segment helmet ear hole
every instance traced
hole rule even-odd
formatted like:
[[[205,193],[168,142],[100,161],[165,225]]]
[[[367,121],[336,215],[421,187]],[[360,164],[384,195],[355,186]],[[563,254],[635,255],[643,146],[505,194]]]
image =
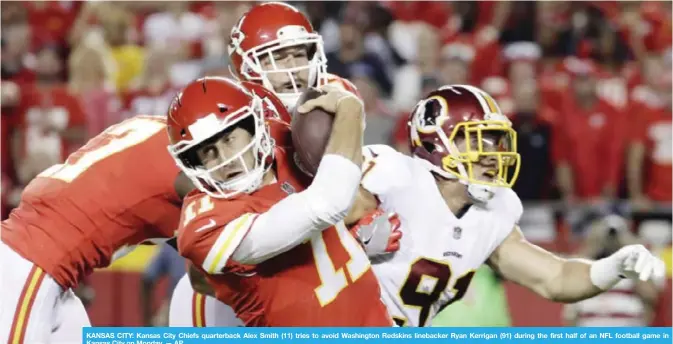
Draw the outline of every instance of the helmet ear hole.
[[[422,142],[423,147],[428,151],[428,153],[432,154],[436,149],[435,145],[429,142]]]

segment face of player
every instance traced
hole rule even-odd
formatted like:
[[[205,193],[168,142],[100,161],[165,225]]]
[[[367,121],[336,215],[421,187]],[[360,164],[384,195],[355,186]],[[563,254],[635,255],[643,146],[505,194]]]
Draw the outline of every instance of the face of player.
[[[269,56],[269,54],[265,54],[259,59],[263,70],[267,71],[266,76],[276,93],[290,93],[295,92],[293,85],[293,79],[300,93],[308,87],[309,72],[309,68],[304,68],[291,73],[284,71],[276,71],[279,70],[300,67],[307,67],[309,63],[308,48],[303,45],[297,45],[276,50],[271,53],[273,60]]]
[[[240,127],[237,127],[232,130],[223,134],[215,141],[198,148],[197,152],[197,156],[206,169],[210,170],[225,162],[243,151],[251,143],[253,136],[246,130]],[[212,172],[213,178],[220,182],[225,182],[241,176],[248,171],[252,170],[255,165],[255,158],[253,153],[253,149],[247,149],[239,159],[234,159],[229,163]]]
[[[481,156],[477,162],[471,162],[474,179],[494,183],[499,171],[498,160],[497,156],[491,155],[489,156]],[[482,132],[482,146],[483,152],[497,152],[499,147],[504,137],[504,134],[493,132]],[[467,152],[467,141],[463,138],[457,138],[455,141],[456,146],[460,152]],[[470,149],[473,151],[477,149],[479,143],[476,135],[470,135]]]

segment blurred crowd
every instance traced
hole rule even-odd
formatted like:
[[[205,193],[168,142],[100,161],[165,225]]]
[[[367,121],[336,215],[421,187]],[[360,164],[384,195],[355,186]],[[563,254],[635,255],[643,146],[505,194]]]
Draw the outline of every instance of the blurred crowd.
[[[566,202],[597,202],[619,198],[631,199],[638,208],[671,201],[671,4],[667,2],[465,2],[381,1],[377,2],[293,2],[307,14],[324,39],[329,72],[351,79],[363,96],[368,116],[366,143],[389,143],[406,152],[406,115],[425,92],[444,84],[466,83],[479,86],[494,96],[516,127],[523,164],[517,190],[523,200],[560,199]],[[238,17],[248,9],[252,2],[149,2],[60,1],[56,2],[2,2],[2,178],[3,218],[19,198],[21,188],[47,166],[57,163],[105,128],[135,114],[164,114],[177,88],[202,75],[228,75],[227,36]]]

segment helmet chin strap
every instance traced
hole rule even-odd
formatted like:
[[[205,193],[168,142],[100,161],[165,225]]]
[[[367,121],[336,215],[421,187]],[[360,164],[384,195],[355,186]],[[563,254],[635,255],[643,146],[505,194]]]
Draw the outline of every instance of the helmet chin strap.
[[[467,191],[468,195],[471,199],[477,203],[485,203],[492,199],[494,195],[494,191],[492,186],[478,184],[468,183],[467,186]]]
[[[291,114],[299,99],[301,96],[301,94],[293,93],[275,93],[276,96],[280,99],[283,104]]]

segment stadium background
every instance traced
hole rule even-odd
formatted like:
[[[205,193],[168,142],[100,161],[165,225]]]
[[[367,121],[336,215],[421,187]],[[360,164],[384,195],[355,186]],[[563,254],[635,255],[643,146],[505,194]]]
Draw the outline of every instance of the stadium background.
[[[671,2],[662,2],[412,2],[381,2],[293,2],[306,13],[324,38],[330,72],[350,79],[357,85],[365,101],[368,118],[366,143],[387,143],[406,151],[404,127],[407,113],[423,93],[445,83],[466,83],[480,86],[493,95],[517,127],[523,163],[517,190],[527,208],[521,226],[530,240],[559,253],[571,254],[585,244],[587,228],[593,219],[615,211],[629,218],[632,232],[668,263],[667,281],[662,286],[654,324],[671,326]],[[229,29],[251,2],[150,2],[60,1],[56,2],[2,2],[2,213],[3,219],[18,201],[22,187],[43,169],[66,158],[68,154],[108,126],[135,114],[163,114],[176,88],[201,75],[228,75],[226,49]],[[141,309],[141,300],[150,294],[152,313],[161,315],[171,284],[166,278],[142,278],[158,247],[144,246],[88,279],[79,293],[93,297],[88,309],[93,325],[143,325],[151,322]],[[562,307],[545,301],[519,287],[504,282],[505,296],[500,310],[517,326],[562,326]],[[629,158],[637,142],[644,142],[644,159]],[[644,166],[640,180],[627,177],[640,166]],[[593,94],[602,100],[592,104]],[[574,178],[563,180],[570,170]],[[494,311],[487,306],[482,315]],[[581,107],[586,98],[591,106]],[[484,283],[501,283],[496,278]],[[172,263],[179,270],[182,262]]]

